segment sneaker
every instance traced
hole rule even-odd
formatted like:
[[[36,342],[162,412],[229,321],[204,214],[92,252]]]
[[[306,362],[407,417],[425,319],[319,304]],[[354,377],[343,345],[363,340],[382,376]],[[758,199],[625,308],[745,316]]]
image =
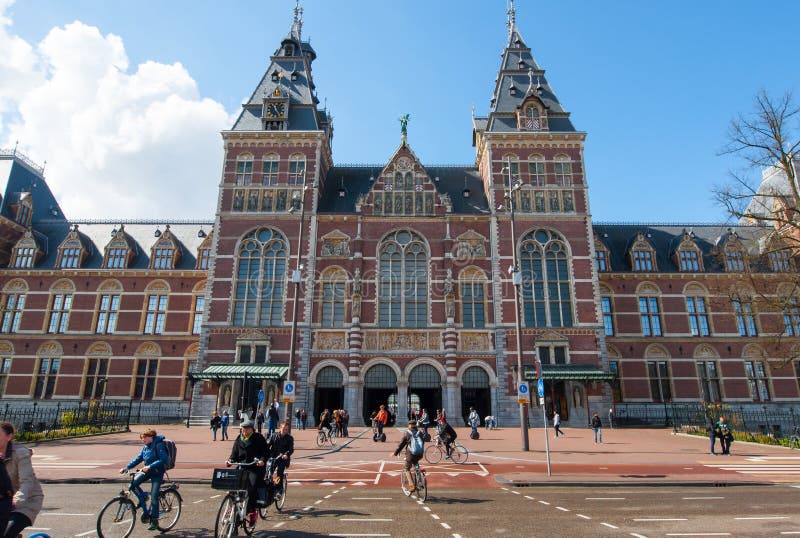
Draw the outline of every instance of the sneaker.
[[[158,526],[157,521],[153,520],[154,521],[151,521],[149,526],[147,530],[150,531],[160,530],[158,528]]]
[[[259,506],[267,506],[268,502],[267,504],[266,500],[264,500],[260,499],[256,501],[256,504]]]
[[[257,512],[254,511],[247,514],[247,521],[249,525],[255,525],[257,521],[258,516]]]
[[[410,492],[414,492],[416,489],[415,485],[411,484],[412,485],[409,485],[408,489]]]

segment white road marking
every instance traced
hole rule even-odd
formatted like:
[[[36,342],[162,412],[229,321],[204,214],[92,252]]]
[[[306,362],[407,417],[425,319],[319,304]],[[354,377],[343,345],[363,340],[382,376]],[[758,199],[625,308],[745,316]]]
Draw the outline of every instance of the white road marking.
[[[64,513],[52,511],[46,512],[44,511],[38,514],[40,516],[47,516],[51,515],[60,516],[81,516],[83,517],[88,516],[92,516],[97,515],[92,513]]]
[[[756,516],[752,517],[736,517],[732,519],[740,519],[738,520],[748,521],[754,519],[789,519],[789,516]]]
[[[278,528],[284,525],[286,523],[284,522],[279,522],[274,525],[273,524],[273,528]]]
[[[347,534],[331,534],[328,536],[335,537],[341,537],[345,538],[354,537],[388,537],[392,534],[355,534],[349,533]]]
[[[378,471],[375,477],[374,481],[374,485],[378,484],[382,473],[385,466],[385,461],[382,460]]]
[[[800,531],[783,531],[779,533],[782,535],[800,535]]]
[[[439,520],[440,518],[439,516],[435,514],[431,514],[431,517],[436,520]]]
[[[569,512],[570,510],[566,508],[558,506],[556,506],[557,509],[562,511]]]
[[[451,538],[462,538],[460,534],[453,534],[453,537]]]
[[[589,516],[588,516],[581,514],[576,514],[576,516],[587,520],[591,520],[592,518]]]
[[[339,521],[356,522],[390,522],[394,519],[385,518],[340,518]]]
[[[328,499],[333,495],[328,494],[330,495],[326,495],[324,498],[324,499]]]
[[[446,529],[451,530],[451,527],[446,523],[445,522],[441,522],[441,526]]]
[[[618,527],[611,524],[605,522],[601,522],[600,524],[608,527],[614,529],[618,529]]]
[[[209,498],[213,499],[221,497],[221,494],[216,494],[218,495],[214,495]]]
[[[623,497],[588,497],[584,499],[587,500],[624,500],[627,498]]]
[[[730,536],[730,533],[669,533],[665,536]]]
[[[307,506],[303,508],[303,511],[309,511],[314,507],[310,506]]]
[[[316,505],[317,505],[323,502],[323,500],[318,500],[313,503]]]
[[[630,535],[636,538],[647,538],[646,536],[635,533],[630,533]]]
[[[512,490],[511,493],[515,494],[520,495],[520,492]]]
[[[550,503],[545,501],[539,500],[538,502],[544,505],[548,505],[549,507]]]
[[[535,500],[535,498],[525,495],[524,497],[527,499],[531,500]]]
[[[426,506],[423,506],[423,508],[425,511],[430,512],[431,510],[431,508]]]
[[[641,522],[664,521],[688,521],[688,519],[686,518],[634,518],[633,521]]]
[[[88,536],[94,534],[96,534],[96,530],[92,530],[90,531],[74,535],[76,538],[79,537]]]
[[[205,501],[205,499],[201,499],[199,500],[193,501],[193,504],[197,504],[201,503]]]
[[[352,500],[392,500],[392,497],[353,497]]]
[[[706,497],[683,497],[682,500],[708,500],[719,499],[723,499],[726,497],[718,496],[710,496]]]

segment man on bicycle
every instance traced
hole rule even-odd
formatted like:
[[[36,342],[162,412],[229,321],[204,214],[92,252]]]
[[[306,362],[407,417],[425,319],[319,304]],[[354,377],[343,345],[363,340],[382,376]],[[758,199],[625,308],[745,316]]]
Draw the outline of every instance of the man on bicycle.
[[[267,443],[264,436],[254,431],[254,424],[252,420],[246,419],[241,424],[241,433],[234,441],[228,462],[233,463],[246,463],[256,461],[254,465],[242,468],[243,472],[247,473],[245,478],[248,497],[246,509],[249,522],[253,525],[257,519],[256,504],[258,496],[258,489],[263,485],[265,465],[268,453]]]
[[[424,451],[424,443],[421,432],[418,431],[416,420],[409,420],[408,424],[408,428],[404,433],[399,444],[393,453],[394,457],[398,456],[401,451],[405,450],[405,456],[404,471],[408,479],[409,489],[412,493],[415,489],[415,481],[411,472],[412,467],[419,462],[423,455]]]
[[[381,404],[378,412],[375,417],[375,424],[377,428],[377,433],[379,438],[383,432],[383,427],[387,424],[389,420],[389,416],[383,404]]]
[[[267,479],[271,479],[271,474],[273,471],[277,474],[278,480],[276,485],[283,483],[285,468],[290,467],[290,458],[294,450],[294,439],[290,432],[290,422],[287,420],[280,424],[279,429],[271,435],[267,441],[268,458],[273,458],[273,468],[270,469],[270,475]]]
[[[440,437],[445,446],[446,452],[446,459],[450,459],[453,448],[453,444],[457,438],[457,434],[450,424],[448,423],[444,413],[439,417],[441,430]]]
[[[136,496],[144,513],[143,522],[148,519],[150,523],[148,530],[158,530],[159,506],[159,493],[169,456],[163,441],[165,436],[159,435],[152,429],[148,429],[141,432],[140,437],[144,444],[139,454],[129,463],[118,471],[122,474],[141,463],[145,464],[131,483],[130,489]],[[147,481],[151,481],[150,504],[149,517],[147,509],[147,497],[140,485]]]

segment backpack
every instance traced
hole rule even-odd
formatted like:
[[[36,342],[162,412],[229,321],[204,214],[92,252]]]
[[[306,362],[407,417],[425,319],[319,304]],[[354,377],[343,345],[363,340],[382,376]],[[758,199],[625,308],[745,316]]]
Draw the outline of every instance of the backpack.
[[[164,445],[166,452],[168,456],[167,461],[164,462],[165,470],[170,470],[174,468],[176,460],[177,454],[177,449],[175,443],[171,440],[166,438],[161,441]]]
[[[424,449],[424,442],[420,433],[419,432],[415,433],[408,429],[411,438],[409,442],[409,451],[411,455],[418,456],[422,456]]]

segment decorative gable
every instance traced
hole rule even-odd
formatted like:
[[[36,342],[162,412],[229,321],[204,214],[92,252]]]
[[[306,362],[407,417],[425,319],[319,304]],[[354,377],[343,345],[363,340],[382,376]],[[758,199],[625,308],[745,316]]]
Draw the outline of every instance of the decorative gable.
[[[82,237],[78,231],[78,226],[76,223],[71,229],[67,236],[58,247],[58,256],[56,264],[58,268],[80,268],[91,253],[84,243]]]
[[[673,255],[673,261],[679,268],[681,272],[701,272],[704,270],[703,265],[702,252],[695,240],[695,233],[684,230],[681,240]]]
[[[452,211],[452,205],[448,197],[438,193],[436,187],[417,157],[407,144],[404,138],[400,146],[373,184],[371,190],[357,201],[357,207],[363,214],[408,216],[415,215],[423,215],[430,216]]]
[[[471,229],[456,238],[456,259],[462,260],[471,259],[478,257],[487,257],[486,242],[486,238],[482,235]]]
[[[322,236],[322,244],[320,256],[324,257],[350,257],[350,245],[351,237],[337,229],[329,233]]]
[[[115,269],[123,269],[129,267],[136,255],[136,251],[135,246],[129,235],[125,231],[123,224],[117,229],[112,230],[112,238],[105,248],[103,267]]]
[[[180,246],[170,229],[170,225],[166,225],[165,230],[158,238],[158,239],[151,249],[150,269],[171,269],[175,268],[181,257],[181,251]]]
[[[23,235],[12,250],[11,267],[20,269],[29,268],[33,268],[39,259],[44,255],[44,251],[40,248],[30,228]]]
[[[196,260],[196,268],[205,270],[210,267],[211,254],[213,245],[213,230],[207,234],[201,229],[198,233],[198,237],[206,237],[204,239],[198,248]]]
[[[629,251],[629,255],[631,266],[634,271],[649,272],[658,270],[656,263],[656,259],[655,250],[650,243],[648,238],[644,233],[639,232]]]

